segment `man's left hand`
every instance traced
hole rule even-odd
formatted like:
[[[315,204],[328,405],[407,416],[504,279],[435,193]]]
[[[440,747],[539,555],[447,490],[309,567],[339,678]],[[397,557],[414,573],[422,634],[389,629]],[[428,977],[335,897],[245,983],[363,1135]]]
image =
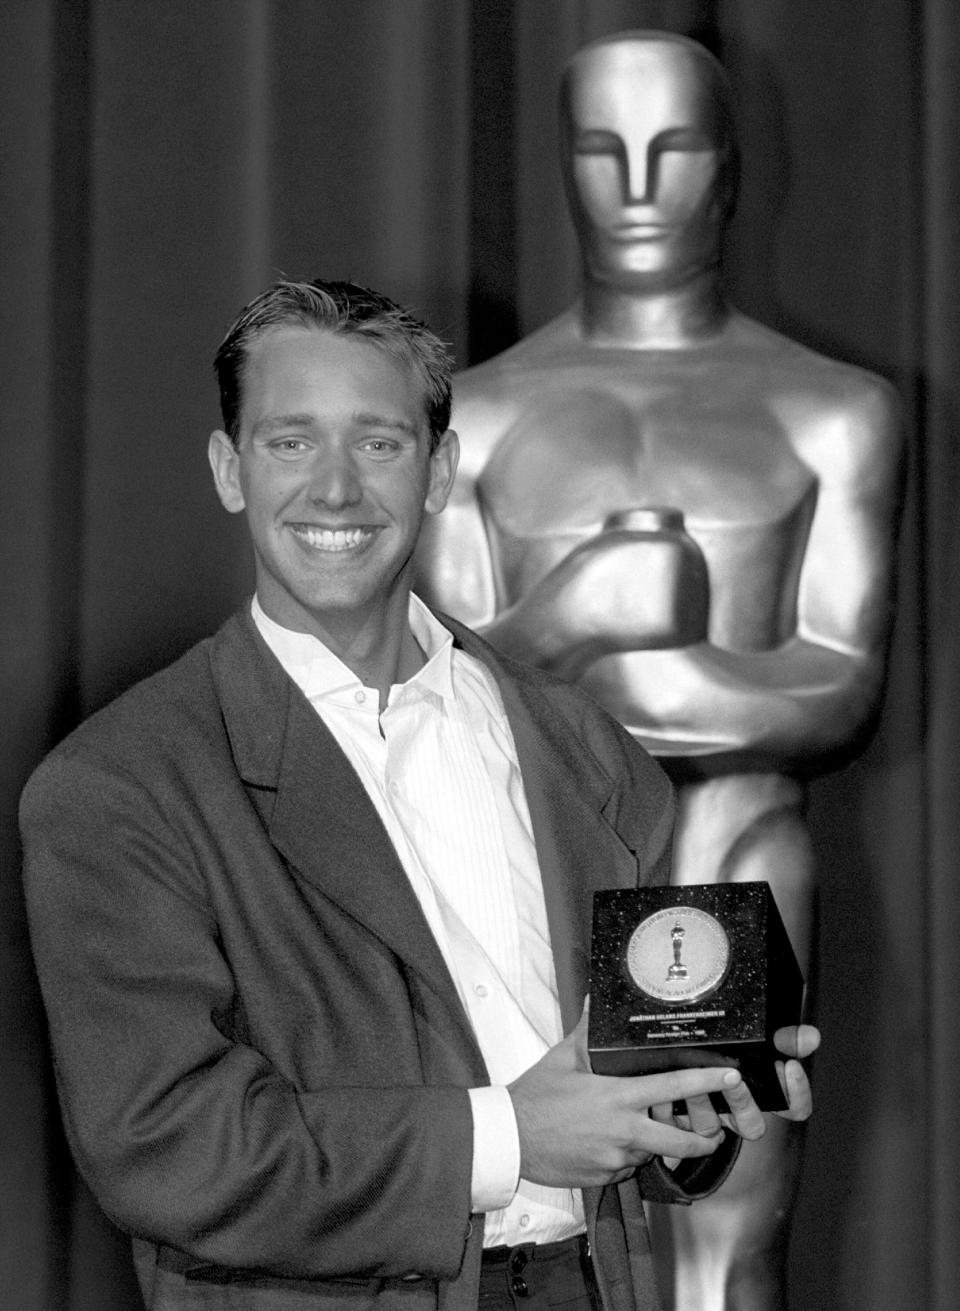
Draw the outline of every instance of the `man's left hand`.
[[[730,1113],[719,1113],[708,1097],[689,1099],[685,1105],[685,1115],[676,1118],[674,1106],[657,1106],[650,1109],[651,1117],[662,1122],[678,1123],[708,1137],[715,1137],[726,1126],[743,1138],[753,1140],[761,1137],[766,1129],[766,1119],[744,1081],[724,1095]],[[804,1121],[811,1115],[813,1107],[811,1087],[801,1060],[813,1054],[820,1045],[820,1033],[814,1026],[804,1024],[780,1029],[774,1035],[774,1045],[787,1059],[777,1062],[776,1069],[788,1103],[787,1109],[775,1113],[781,1118],[794,1121]]]

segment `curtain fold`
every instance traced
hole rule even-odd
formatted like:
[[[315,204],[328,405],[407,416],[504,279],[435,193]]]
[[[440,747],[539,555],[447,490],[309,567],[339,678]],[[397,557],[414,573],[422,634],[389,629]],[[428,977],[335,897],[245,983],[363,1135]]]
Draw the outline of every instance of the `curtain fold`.
[[[817,993],[825,1038],[791,1254],[793,1311],[899,1311],[905,1306],[951,1309],[960,1277],[955,1093],[960,1067],[958,1024],[960,647],[958,411],[960,208],[960,13],[952,0],[804,0],[293,0],[11,0],[0,17],[0,222],[3,476],[0,480],[2,744],[0,755],[0,1299],[6,1311],[130,1311],[137,1306],[125,1245],[73,1175],[57,1114],[19,892],[15,802],[30,768],[82,716],[216,626],[251,586],[242,526],[219,511],[206,469],[205,438],[218,419],[210,359],[228,321],[248,297],[278,274],[357,277],[418,308],[468,364],[499,350],[559,312],[576,294],[577,260],[557,163],[556,90],[564,60],[588,39],[625,28],[664,27],[700,38],[723,60],[734,86],[744,156],[742,193],[724,259],[731,298],[740,309],[816,349],[887,376],[901,394],[911,465],[900,552],[900,591],[886,702],[876,738],[853,767],[816,782],[809,813],[822,870]]]
[[[928,851],[924,869],[925,939],[929,993],[925,1013],[929,1036],[928,1080],[923,1109],[929,1191],[931,1305],[945,1308],[958,1285],[957,1236],[960,1232],[960,1185],[956,1169],[960,1156],[960,1128],[952,1107],[960,1081],[960,1026],[956,1013],[960,990],[960,808],[956,802],[960,780],[960,591],[960,525],[958,519],[960,412],[960,300],[957,293],[960,268],[960,164],[956,148],[960,124],[960,101],[956,89],[960,52],[960,24],[950,0],[938,0],[926,7],[924,28],[923,179],[924,290],[922,420],[926,478],[922,496],[926,527],[924,585],[928,600],[927,647],[923,653],[928,676],[926,703]]]

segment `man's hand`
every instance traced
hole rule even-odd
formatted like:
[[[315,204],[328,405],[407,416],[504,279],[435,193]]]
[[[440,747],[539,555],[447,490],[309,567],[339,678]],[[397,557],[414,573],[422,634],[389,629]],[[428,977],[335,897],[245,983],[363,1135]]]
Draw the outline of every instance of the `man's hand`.
[[[730,1112],[718,1115],[709,1098],[689,1099],[679,1115],[673,1105],[654,1106],[649,1114],[662,1123],[673,1123],[709,1136],[719,1134],[722,1126],[729,1128],[745,1139],[761,1138],[766,1126],[764,1114],[756,1105],[744,1083],[730,1090],[723,1091]],[[812,1094],[808,1078],[800,1060],[813,1054],[820,1045],[820,1032],[810,1024],[782,1028],[774,1034],[774,1043],[778,1050],[792,1059],[777,1063],[777,1072],[788,1103],[788,1109],[775,1113],[781,1118],[796,1121],[807,1120],[813,1109]],[[672,1167],[676,1162],[669,1159],[668,1164]]]
[[[661,1155],[673,1166],[677,1160],[711,1154],[720,1142],[724,1125],[746,1139],[760,1138],[767,1122],[738,1071],[722,1067],[684,1069],[666,1073],[628,1077],[599,1076],[591,1073],[587,1053],[587,1006],[575,1030],[510,1086],[521,1145],[521,1175],[531,1181],[558,1187],[576,1187],[622,1181],[653,1155]],[[790,1107],[780,1117],[804,1121],[812,1111],[811,1087],[799,1059],[811,1055],[819,1045],[820,1033],[810,1025],[780,1029],[774,1036],[775,1045],[788,1059],[777,1067]],[[718,1114],[709,1094],[721,1092],[730,1111]],[[684,1103],[683,1114],[676,1114],[677,1103]]]
[[[744,1136],[758,1136],[763,1130],[763,1118],[738,1072],[727,1068],[692,1069],[623,1078],[592,1074],[587,1057],[587,1008],[575,1030],[509,1087],[517,1119],[521,1151],[521,1175],[532,1182],[570,1188],[624,1180],[653,1155],[682,1158],[710,1155],[720,1142],[721,1121],[710,1101],[709,1093],[722,1092],[735,1120],[742,1120]],[[675,1101],[685,1101],[690,1109],[690,1128],[680,1126],[671,1114]],[[670,1119],[651,1116],[652,1108],[671,1108]]]
[[[788,1109],[777,1113],[781,1118],[798,1121],[808,1119],[813,1109],[812,1093],[807,1075],[800,1061],[813,1054],[820,1045],[820,1032],[812,1025],[800,1025],[779,1029],[774,1036],[774,1042],[778,1050],[790,1059],[777,1063],[778,1075],[789,1104]]]

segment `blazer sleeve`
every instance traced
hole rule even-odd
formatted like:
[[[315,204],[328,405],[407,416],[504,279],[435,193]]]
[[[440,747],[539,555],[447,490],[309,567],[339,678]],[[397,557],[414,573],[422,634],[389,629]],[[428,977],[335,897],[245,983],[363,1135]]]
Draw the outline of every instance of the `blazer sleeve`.
[[[62,749],[39,768],[24,794],[21,807],[26,893],[34,954],[47,1012],[66,1131],[81,1171],[109,1217],[133,1235],[175,1248],[197,1263],[290,1278],[392,1277],[412,1272],[439,1278],[455,1278],[462,1260],[469,1223],[472,1128],[468,1092],[456,1086],[298,1088],[253,1047],[229,1037],[236,990],[194,856],[142,782],[102,759]]]

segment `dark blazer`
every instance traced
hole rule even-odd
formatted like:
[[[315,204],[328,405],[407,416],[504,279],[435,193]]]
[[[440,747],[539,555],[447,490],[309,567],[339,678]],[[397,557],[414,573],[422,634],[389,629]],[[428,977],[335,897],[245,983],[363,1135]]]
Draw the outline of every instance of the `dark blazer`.
[[[397,856],[362,784],[316,713],[279,666],[244,611],[170,667],[137,686],[79,728],[41,765],[25,791],[21,810],[31,936],[47,1010],[66,1129],[79,1166],[107,1214],[132,1235],[147,1307],[343,1311],[362,1302],[462,1311],[474,1309],[483,1217],[470,1215],[471,1119],[467,1089],[489,1079],[458,995]],[[470,632],[445,619],[461,644],[488,664],[499,682],[518,750],[541,865],[565,1032],[576,1023],[587,987],[589,922],[593,889],[666,879],[672,812],[671,791],[660,769],[579,690],[500,658]],[[586,1196],[589,1225],[602,1290],[612,1311],[648,1306],[653,1295],[639,1193],[633,1182]],[[653,1168],[647,1186],[671,1190]]]

